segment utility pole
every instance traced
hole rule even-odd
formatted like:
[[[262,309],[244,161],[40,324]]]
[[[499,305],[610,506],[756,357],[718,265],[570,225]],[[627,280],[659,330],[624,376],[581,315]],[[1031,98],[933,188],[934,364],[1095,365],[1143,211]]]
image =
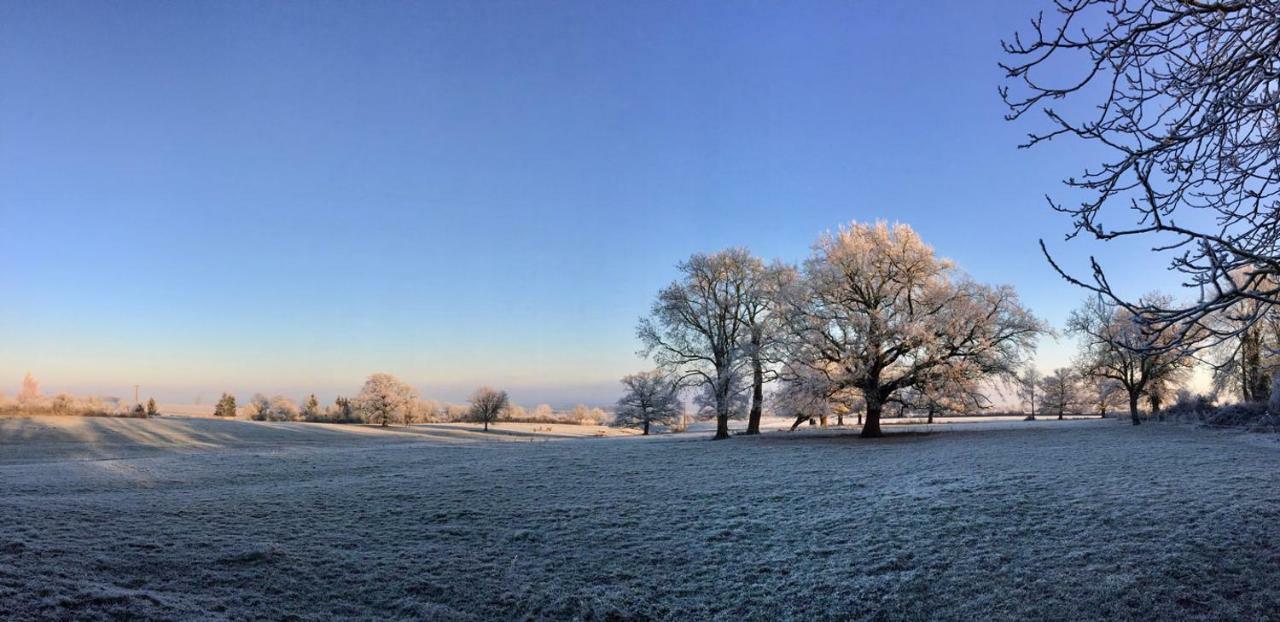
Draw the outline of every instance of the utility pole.
[[[133,385],[133,386],[135,390],[135,404],[139,404],[140,403],[139,398],[139,391],[140,385],[137,384]]]

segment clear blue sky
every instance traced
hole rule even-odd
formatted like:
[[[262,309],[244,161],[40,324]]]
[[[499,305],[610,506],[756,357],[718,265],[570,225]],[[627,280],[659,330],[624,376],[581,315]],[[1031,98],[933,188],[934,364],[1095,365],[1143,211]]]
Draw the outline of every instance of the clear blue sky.
[[[1007,124],[998,95],[1000,39],[1025,24],[1035,8],[1024,2],[873,3],[459,2],[0,2],[0,344],[0,390],[12,394],[29,369],[51,390],[124,395],[135,382],[163,401],[213,400],[219,391],[351,394],[371,371],[388,371],[443,399],[460,399],[477,383],[505,386],[524,404],[611,401],[621,375],[647,366],[636,355],[635,321],[689,253],[744,244],[765,258],[801,259],[819,232],[856,219],[905,221],[979,280],[1015,284],[1032,310],[1058,325],[1084,295],[1059,280],[1039,255],[1036,239],[1047,236],[1075,267],[1099,247],[1060,243],[1068,222],[1045,208],[1041,196],[1089,160],[1069,142],[1030,152],[1014,149],[1033,124]],[[1142,254],[1111,251],[1118,284],[1142,291],[1174,282]],[[1070,344],[1044,344],[1045,367],[1066,363]]]

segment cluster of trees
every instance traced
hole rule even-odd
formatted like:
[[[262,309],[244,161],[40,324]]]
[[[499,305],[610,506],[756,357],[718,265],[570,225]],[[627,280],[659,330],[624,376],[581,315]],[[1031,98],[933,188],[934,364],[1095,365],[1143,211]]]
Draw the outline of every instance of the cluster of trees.
[[[448,404],[420,398],[416,390],[391,374],[377,373],[370,376],[355,397],[338,396],[332,404],[322,406],[314,394],[309,395],[301,405],[282,395],[268,396],[256,393],[241,410],[234,395],[224,392],[214,408],[215,416],[231,418],[241,415],[250,419],[262,421],[301,421],[335,423],[371,423],[383,426],[408,425],[423,422],[481,422],[487,431],[491,425],[500,421],[518,421],[547,423],[602,424],[609,418],[603,410],[579,404],[567,413],[558,413],[549,404],[540,404],[531,411],[511,402],[506,392],[484,386],[475,390],[466,404]]]
[[[15,415],[58,415],[81,416],[122,417],[142,417],[157,416],[159,413],[154,399],[150,399],[145,403],[134,403],[115,397],[82,397],[61,393],[51,396],[44,395],[41,391],[39,382],[31,373],[27,373],[23,379],[18,394],[12,399],[0,392],[0,414]]]
[[[700,412],[717,420],[716,439],[727,438],[730,418],[747,416],[747,434],[759,433],[765,382],[778,381],[775,410],[795,415],[797,423],[806,418],[863,411],[862,436],[880,436],[880,415],[893,404],[930,411],[985,405],[984,383],[1013,377],[1034,351],[1037,338],[1049,328],[1024,308],[1011,287],[980,284],[957,270],[951,262],[939,257],[907,224],[854,223],[819,238],[810,257],[799,266],[765,262],[740,248],[693,256],[678,266],[681,278],[660,291],[648,317],[642,318],[637,331],[646,355],[658,363],[657,382],[624,381],[629,388],[618,408],[633,413],[661,413],[652,404],[670,387],[693,389]]]
[[[1031,21],[1031,29],[1005,43],[1007,84],[1001,89],[1012,121],[1040,111],[1049,128],[1029,134],[1028,147],[1063,138],[1079,139],[1102,157],[1065,181],[1071,200],[1048,199],[1053,209],[1070,217],[1069,238],[1146,240],[1199,296],[1183,303],[1161,295],[1132,296],[1113,288],[1101,263],[1090,261],[1091,278],[1079,278],[1060,267],[1041,241],[1047,259],[1065,279],[1097,295],[1072,316],[1069,329],[1083,341],[1079,367],[1089,377],[1120,385],[1136,425],[1139,399],[1145,396],[1155,412],[1198,359],[1214,370],[1214,390],[1257,404],[1269,399],[1271,416],[1280,415],[1280,323],[1275,312],[1280,301],[1280,146],[1280,109],[1275,105],[1280,86],[1275,60],[1280,57],[1280,5],[1274,2],[1214,2],[1082,0],[1052,5],[1054,10]],[[1053,106],[1074,99],[1070,108]]]

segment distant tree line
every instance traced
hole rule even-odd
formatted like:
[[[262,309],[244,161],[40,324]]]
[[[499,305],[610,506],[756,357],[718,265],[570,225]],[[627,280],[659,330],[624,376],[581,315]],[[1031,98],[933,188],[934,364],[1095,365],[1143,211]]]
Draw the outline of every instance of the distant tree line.
[[[40,383],[31,373],[27,373],[22,380],[19,391],[13,399],[0,392],[0,416],[19,416],[42,415],[110,417],[151,417],[160,415],[155,399],[148,399],[146,403],[134,403],[117,397],[76,396],[66,393],[59,393],[49,397],[41,392]]]
[[[471,395],[467,404],[452,404],[421,398],[414,388],[391,374],[375,373],[368,378],[357,395],[353,397],[338,396],[331,404],[322,405],[314,394],[308,395],[301,405],[285,396],[254,394],[244,406],[239,406],[236,397],[224,392],[214,408],[214,416],[226,418],[240,417],[257,421],[295,421],[329,423],[352,423],[373,424],[383,427],[441,422],[470,422],[482,424],[486,432],[492,425],[504,422],[593,425],[609,422],[609,414],[601,409],[579,405],[568,411],[558,412],[549,405],[541,404],[530,411],[510,401],[506,392],[487,387],[480,387]]]

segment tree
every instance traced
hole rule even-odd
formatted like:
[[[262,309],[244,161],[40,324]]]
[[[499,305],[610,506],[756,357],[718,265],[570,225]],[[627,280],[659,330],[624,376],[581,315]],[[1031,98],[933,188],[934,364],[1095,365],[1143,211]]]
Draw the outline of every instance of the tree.
[[[1125,390],[1119,382],[1110,378],[1098,376],[1090,376],[1086,366],[1085,371],[1077,370],[1077,376],[1083,379],[1088,401],[1092,404],[1096,411],[1101,417],[1105,418],[1109,410],[1121,407],[1123,405]]]
[[[1246,299],[1239,302],[1207,319],[1208,329],[1223,337],[1213,340],[1202,357],[1212,368],[1214,393],[1228,393],[1238,395],[1242,401],[1264,402],[1269,399],[1273,375],[1280,370],[1280,307],[1263,303],[1256,300]]]
[[[804,367],[824,376],[836,390],[857,389],[866,402],[866,417],[861,434],[865,437],[881,436],[880,419],[883,408],[901,390],[914,387],[941,373],[969,376],[1008,375],[1034,349],[1037,337],[1048,329],[1024,308],[1012,288],[981,285],[959,274],[949,261],[938,258],[909,226],[855,223],[821,237],[804,266],[802,276],[784,293],[785,351],[791,368]]]
[[[1023,371],[1016,378],[1018,385],[1020,397],[1028,403],[1029,409],[1025,420],[1033,422],[1036,418],[1036,397],[1042,378],[1038,369],[1033,365],[1027,365]]]
[[[386,428],[390,423],[402,417],[407,408],[418,399],[417,391],[391,374],[383,373],[376,373],[369,376],[354,402],[355,410],[362,414],[367,422],[376,423]]]
[[[301,411],[301,418],[307,421],[314,421],[319,419],[321,415],[319,403],[317,398],[313,392],[307,398]]]
[[[532,416],[535,421],[544,422],[549,422],[554,419],[555,411],[549,404],[538,404],[533,410]]]
[[[41,397],[39,383],[29,371],[23,378],[20,392],[17,397],[18,403],[25,403],[38,400]]]
[[[1180,380],[1190,369],[1194,361],[1189,348],[1178,344],[1179,338],[1171,333],[1155,329],[1137,317],[1127,308],[1100,297],[1093,297],[1069,316],[1068,332],[1077,336],[1080,341],[1080,365],[1088,376],[1113,380],[1123,387],[1128,397],[1131,420],[1134,425],[1140,424],[1138,405],[1139,398],[1149,389],[1160,383]],[[1168,305],[1167,296],[1149,293],[1145,298],[1153,305]]]
[[[509,400],[506,392],[496,390],[486,386],[482,386],[474,391],[469,400],[470,406],[469,415],[473,421],[483,422],[485,431],[489,430],[490,423],[496,422],[508,405]]]
[[[236,401],[234,395],[224,392],[215,407],[214,415],[219,417],[234,418],[236,415]]]
[[[1042,398],[1042,410],[1048,414],[1056,414],[1059,420],[1063,420],[1065,412],[1077,409],[1080,401],[1080,391],[1079,380],[1073,369],[1068,368],[1057,368],[1050,374],[1044,377],[1040,382]]]
[[[615,414],[614,425],[641,428],[643,435],[649,435],[651,425],[672,425],[684,410],[678,396],[678,384],[674,379],[658,370],[624,376],[621,382],[627,390],[618,402]]]
[[[274,421],[297,421],[300,417],[300,411],[297,405],[292,400],[281,395],[274,395],[270,401],[269,414],[268,419]]]
[[[158,415],[157,405],[154,398],[149,398],[146,405],[146,417],[154,417]]]
[[[757,258],[749,256],[743,258],[743,268],[746,274],[741,321],[745,328],[745,340],[741,348],[747,358],[751,377],[751,402],[745,435],[759,434],[763,408],[764,384],[775,378],[767,366],[775,360],[779,339],[778,292],[789,282],[794,279],[794,270],[779,263],[767,266]]]
[[[249,406],[250,419],[257,421],[267,421],[271,419],[271,400],[261,393],[256,393],[251,399]]]
[[[1207,319],[1246,300],[1258,301],[1255,313],[1280,302],[1280,168],[1275,165],[1280,149],[1280,109],[1275,104],[1280,82],[1275,60],[1280,56],[1280,4],[1273,1],[1075,0],[1054,3],[1058,18],[1047,25],[1042,17],[1032,20],[1032,32],[1005,43],[1007,82],[1001,91],[1013,120],[1038,109],[1045,113],[1050,128],[1031,135],[1025,147],[1060,137],[1074,137],[1097,148],[1103,159],[1064,183],[1084,198],[1076,204],[1049,200],[1052,208],[1072,218],[1071,239],[1084,234],[1099,240],[1150,239],[1189,286],[1200,289],[1198,301],[1174,305],[1171,299],[1137,300],[1114,290],[1096,260],[1088,284],[1062,270],[1044,250],[1054,268],[1069,281],[1093,291],[1157,332],[1171,332],[1163,346],[1182,349],[1206,337],[1222,337],[1204,329]],[[1068,113],[1050,105],[1065,99],[1082,101]]]
[[[682,278],[660,291],[649,316],[640,320],[637,334],[643,345],[641,356],[652,356],[661,368],[677,377],[681,384],[700,388],[708,400],[717,422],[716,439],[729,438],[728,425],[736,392],[741,390],[740,376],[751,358],[742,349],[747,330],[743,322],[752,292],[754,258],[744,249],[734,248],[709,255],[696,254],[677,266]]]
[[[350,422],[355,421],[355,410],[351,400],[342,396],[337,396],[335,400],[333,408],[336,419],[341,422]]]
[[[927,413],[927,423],[933,423],[935,415],[948,412],[963,413],[985,409],[990,406],[990,400],[982,389],[983,378],[978,374],[959,374],[953,372],[973,370],[969,368],[955,368],[939,367],[938,372],[952,372],[926,375],[919,384],[904,391],[901,400],[904,407]]]

